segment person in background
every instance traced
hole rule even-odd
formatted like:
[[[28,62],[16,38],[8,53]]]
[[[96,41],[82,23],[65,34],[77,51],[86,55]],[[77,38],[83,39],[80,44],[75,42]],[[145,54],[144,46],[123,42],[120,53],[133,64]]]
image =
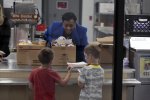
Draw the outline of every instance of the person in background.
[[[123,61],[123,67],[129,67],[129,66],[128,53],[126,48],[127,47],[123,46],[123,58],[124,56]]]
[[[10,25],[7,17],[5,15],[4,17],[3,10],[3,9],[1,5],[0,6],[0,61],[2,61],[3,57],[5,57],[9,55],[10,53],[9,47],[10,33]]]
[[[34,96],[34,100],[55,100],[55,83],[57,83],[63,86],[66,85],[69,80],[71,76],[71,67],[68,71],[64,79],[62,79],[58,73],[56,71],[52,70],[51,64],[53,59],[53,55],[54,55],[51,49],[47,47],[43,49],[42,49],[39,54],[38,57],[39,61],[41,62],[41,66],[32,70],[31,74],[30,72],[29,80],[30,84],[29,82],[29,86],[32,90],[33,89]]]
[[[49,44],[51,45],[52,40],[54,40],[60,37],[60,36],[64,36],[67,39],[72,39],[73,44],[76,45],[76,61],[78,62],[86,60],[84,58],[84,54],[83,52],[85,47],[88,43],[87,38],[87,33],[86,35],[87,30],[88,29],[76,23],[77,18],[74,13],[70,12],[66,12],[66,13],[62,15],[62,22],[53,22],[51,26],[48,27],[46,32],[45,33],[45,39],[48,43]]]
[[[96,45],[89,45],[85,47],[84,52],[85,56],[85,60],[86,60],[88,65],[84,67],[79,70],[78,83],[78,84],[81,89],[80,93],[79,100],[102,100],[102,88],[104,77],[104,72],[103,68],[99,65],[100,51],[100,47]]]

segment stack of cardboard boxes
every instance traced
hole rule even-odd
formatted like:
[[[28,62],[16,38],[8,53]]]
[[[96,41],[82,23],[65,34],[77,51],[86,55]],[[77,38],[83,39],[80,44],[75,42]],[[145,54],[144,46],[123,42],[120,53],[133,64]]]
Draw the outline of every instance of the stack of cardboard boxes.
[[[101,38],[97,38],[97,42],[101,47],[101,51],[100,64],[112,64],[113,62],[113,37],[111,36],[106,36],[108,37]]]
[[[18,44],[17,49],[17,64],[24,65],[40,65],[40,63],[37,56],[38,56],[39,53],[41,49],[45,47],[45,45],[29,44],[24,45]],[[67,62],[76,62],[76,47],[74,46],[67,47],[67,46],[62,47],[60,46],[52,46],[52,49],[54,53],[54,58],[52,64],[53,65],[67,65]]]
[[[18,45],[17,48],[17,64],[32,65],[40,65],[40,63],[37,56],[42,48],[46,47],[45,46],[44,44],[34,44],[30,45],[32,44],[28,44],[26,45]],[[67,62],[76,62],[76,47],[74,46],[52,46],[52,49],[54,53],[54,58],[52,64],[53,65],[67,65]],[[100,64],[112,64],[113,62],[113,37],[111,36],[107,37],[101,38],[97,38],[97,42],[101,47],[101,51]]]

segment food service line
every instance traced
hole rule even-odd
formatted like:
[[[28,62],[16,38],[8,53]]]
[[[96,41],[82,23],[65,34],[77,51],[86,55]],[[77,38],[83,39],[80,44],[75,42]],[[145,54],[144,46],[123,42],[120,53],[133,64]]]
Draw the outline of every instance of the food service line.
[[[8,57],[2,62],[0,62],[0,84],[3,85],[28,85],[28,76],[31,71],[33,67],[32,67],[28,65],[17,65],[16,58],[16,53],[11,53],[9,57]],[[139,84],[142,83],[134,78],[134,74],[135,70],[133,69],[128,68],[124,68],[123,73],[124,73],[123,77],[124,77],[123,81],[123,85],[124,85],[134,86]],[[112,69],[110,68],[105,68],[104,66],[105,74],[104,85],[111,85],[112,83]],[[65,75],[66,70],[66,66],[53,66],[53,69],[59,72],[62,77]],[[78,74],[77,70],[73,70],[72,75],[72,77],[69,83],[70,84],[76,84],[77,82],[77,78]]]

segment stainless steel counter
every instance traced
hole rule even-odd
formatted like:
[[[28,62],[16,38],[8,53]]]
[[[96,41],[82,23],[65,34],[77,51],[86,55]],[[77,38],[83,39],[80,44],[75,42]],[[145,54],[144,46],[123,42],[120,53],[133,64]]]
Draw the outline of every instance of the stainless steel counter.
[[[21,71],[30,71],[37,66],[25,65],[17,65],[17,62],[15,60],[11,59],[7,60],[6,60],[2,62],[0,62],[0,72],[9,72],[16,71],[14,72]],[[60,72],[66,72],[67,71],[66,67],[67,68],[66,66],[59,67],[55,67],[55,65],[53,69]]]
[[[16,59],[16,53],[11,53],[10,55],[1,62],[0,63],[0,72],[8,72],[17,71],[15,72],[20,71],[30,71],[34,68],[38,66],[24,65],[18,65]],[[60,66],[62,67],[57,66],[53,66],[53,70],[55,70],[59,72],[65,72],[67,71],[66,67],[67,69],[67,66]],[[75,71],[77,70],[72,70]]]
[[[0,85],[28,85],[28,80],[27,79],[19,78],[0,78]],[[123,85],[126,86],[133,86],[141,84],[142,83],[135,79],[124,79],[123,81]],[[104,85],[112,85],[112,80],[108,79],[105,79],[104,81]],[[77,84],[77,80],[73,79],[75,80],[70,80],[69,84],[68,82],[69,85],[73,84]]]
[[[9,71],[31,71],[34,66],[28,65],[17,65],[16,57],[16,53],[11,53],[8,57],[3,60],[3,62],[0,62],[0,72]],[[53,69],[57,71],[64,72],[68,71],[67,70],[66,67],[68,66],[53,66]],[[125,68],[123,70],[124,73],[134,73],[135,71],[135,69]],[[105,72],[112,72],[112,69],[108,67],[103,68],[105,69]],[[72,70],[75,71],[77,70]]]
[[[0,73],[9,72],[7,73],[12,72],[26,72],[30,73],[33,67],[32,67],[28,65],[17,65],[16,60],[16,53],[13,53],[2,62],[0,62]],[[0,85],[28,85],[28,79],[26,78],[5,78],[1,77],[0,80]],[[132,77],[133,78],[123,79],[123,85],[126,86],[126,85],[130,86],[134,86],[142,83],[140,82]],[[56,66],[53,66],[53,69],[59,72],[66,72],[67,70],[66,71],[66,66],[60,66],[62,67],[58,66],[60,67]],[[128,74],[129,72],[129,74],[134,73],[135,70],[133,69],[125,68],[123,71],[123,72]],[[111,85],[112,83],[112,79],[106,79],[105,77],[104,84],[105,85]],[[77,78],[74,78],[70,80],[69,84],[76,84],[77,82]],[[110,73],[108,74],[112,75],[112,69],[104,69],[105,71],[105,73]],[[72,71],[75,73],[77,73],[77,71],[75,70]]]

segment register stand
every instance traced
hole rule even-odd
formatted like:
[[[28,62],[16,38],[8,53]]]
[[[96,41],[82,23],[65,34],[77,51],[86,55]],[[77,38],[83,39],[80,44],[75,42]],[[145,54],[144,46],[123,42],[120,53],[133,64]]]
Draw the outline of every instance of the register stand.
[[[135,78],[141,82],[141,85],[136,86],[134,89],[134,100],[149,100],[150,96],[149,94],[150,88],[150,16],[148,15],[126,15],[126,33],[129,37],[129,67],[134,68],[135,70]]]

